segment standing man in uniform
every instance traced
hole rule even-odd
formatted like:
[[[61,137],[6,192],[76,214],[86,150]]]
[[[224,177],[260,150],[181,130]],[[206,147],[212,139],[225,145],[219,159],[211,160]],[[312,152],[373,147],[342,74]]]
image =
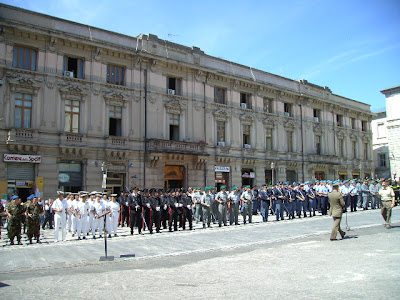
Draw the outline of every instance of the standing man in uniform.
[[[339,191],[339,183],[334,183],[333,186],[333,191],[327,195],[330,203],[330,206],[329,215],[332,216],[334,221],[331,235],[330,240],[332,241],[336,240],[337,233],[339,232],[342,238],[343,239],[345,235],[345,232],[341,230],[340,225],[342,217],[343,211],[343,207],[345,206],[345,202],[342,195]]]
[[[11,197],[11,201],[8,204],[6,209],[6,213],[8,217],[8,226],[7,228],[8,232],[8,236],[10,240],[10,245],[14,245],[14,238],[17,237],[18,245],[22,245],[21,238],[21,233],[22,217],[24,213],[25,208],[24,207],[21,203],[21,199],[16,195],[15,195]]]
[[[236,224],[234,225],[239,225],[239,219],[238,221],[239,212],[240,200],[240,196],[239,187],[236,185],[235,185],[232,190],[232,191],[228,196],[228,198],[230,202],[230,211],[231,209],[230,216],[230,224],[231,226],[234,222]]]
[[[205,196],[201,199],[201,202],[203,214],[203,228],[206,228],[206,223],[207,225],[207,227],[211,227],[211,213],[212,199],[210,193],[212,187],[205,187],[204,192],[205,192]]]
[[[269,207],[270,195],[268,194],[267,187],[266,185],[263,185],[259,192],[260,206],[260,211],[262,216],[263,222],[267,222],[268,221]]]
[[[40,215],[42,214],[43,210],[42,205],[38,204],[38,199],[35,195],[31,195],[30,198],[31,202],[30,203],[26,205],[26,215],[27,231],[26,231],[29,241],[30,244],[32,244],[32,240],[33,236],[36,239],[37,243],[41,243],[40,240]]]
[[[249,223],[252,223],[252,211],[253,199],[253,195],[250,186],[246,186],[246,188],[245,192],[241,195],[240,199],[242,202],[242,203],[243,223],[246,224],[246,218],[248,214]]]
[[[226,191],[226,186],[222,184],[220,192],[216,195],[215,200],[217,203],[218,201],[218,221],[219,227],[221,227],[223,222],[224,226],[227,226],[226,209],[228,197],[228,195]]]
[[[390,223],[391,219],[391,213],[392,209],[395,205],[395,195],[393,189],[389,186],[387,181],[382,182],[382,188],[380,189],[378,193],[380,197],[381,201],[381,212],[382,216],[385,221],[385,225],[384,226],[388,229],[392,228],[391,227]]]
[[[53,203],[52,209],[54,212],[54,224],[55,228],[54,235],[54,241],[58,243],[59,230],[61,226],[62,237],[62,240],[65,241],[66,239],[66,215],[68,207],[68,205],[65,199],[64,198],[64,192],[58,190],[57,195],[58,193],[58,197]]]

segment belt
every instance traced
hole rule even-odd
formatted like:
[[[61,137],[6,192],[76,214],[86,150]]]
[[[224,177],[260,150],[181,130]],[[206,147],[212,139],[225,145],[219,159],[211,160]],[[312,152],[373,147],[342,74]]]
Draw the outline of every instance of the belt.
[[[392,200],[380,200],[383,202],[392,202]]]

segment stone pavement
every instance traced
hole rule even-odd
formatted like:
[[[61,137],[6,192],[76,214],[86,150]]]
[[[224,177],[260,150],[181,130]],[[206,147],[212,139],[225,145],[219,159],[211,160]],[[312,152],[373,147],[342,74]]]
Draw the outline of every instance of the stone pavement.
[[[119,228],[120,236],[108,240],[108,255],[115,256],[116,261],[135,260],[175,256],[187,254],[200,254],[214,251],[238,249],[243,247],[269,244],[320,235],[329,241],[329,235],[332,225],[332,218],[327,216],[261,223],[261,216],[255,216],[253,224],[249,224],[237,226],[215,227],[208,229],[202,229],[201,223],[196,226],[194,231],[185,230],[171,233],[166,230],[160,234],[130,235],[128,228]],[[15,272],[25,272],[30,270],[57,269],[92,264],[99,264],[99,257],[104,255],[104,241],[99,239],[94,240],[90,239],[79,241],[68,235],[68,241],[53,243],[53,230],[44,230],[43,235],[43,244],[28,245],[25,240],[23,246],[9,246],[2,240],[3,247],[0,248],[0,275]],[[383,222],[379,209],[352,213],[348,213],[348,222],[351,229],[360,229],[380,225],[384,231]],[[400,221],[398,207],[393,210],[393,222]],[[121,255],[129,255],[134,253],[136,258],[120,258]],[[345,218],[343,218],[342,228],[346,227]],[[4,230],[1,236],[6,237]]]

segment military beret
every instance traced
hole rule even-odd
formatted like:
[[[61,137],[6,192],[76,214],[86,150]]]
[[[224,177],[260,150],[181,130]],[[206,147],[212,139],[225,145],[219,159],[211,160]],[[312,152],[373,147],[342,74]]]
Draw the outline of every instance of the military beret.
[[[62,191],[57,191],[57,194],[64,194],[64,192]]]
[[[11,200],[19,199],[19,196],[15,195],[14,194],[11,198]]]
[[[117,194],[112,194],[109,196],[113,197],[117,197]]]
[[[212,189],[208,186],[209,187],[205,187],[204,191],[207,192],[211,190]]]
[[[226,189],[226,185],[222,185],[220,188],[222,191],[222,189]]]
[[[25,199],[30,200],[32,199],[32,195],[29,196]]]
[[[239,187],[236,185],[234,186],[233,186],[232,190],[235,190]]]

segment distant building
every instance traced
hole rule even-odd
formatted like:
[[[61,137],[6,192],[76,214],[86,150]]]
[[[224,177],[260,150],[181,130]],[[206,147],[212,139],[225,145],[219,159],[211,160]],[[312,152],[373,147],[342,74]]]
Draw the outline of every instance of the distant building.
[[[380,92],[386,96],[386,131],[388,146],[388,157],[390,168],[390,173],[393,179],[393,175],[398,179],[400,172],[400,86],[396,86],[391,88],[385,89]]]
[[[373,149],[375,164],[375,178],[386,178],[390,177],[391,171],[390,171],[389,148],[388,138],[387,135],[386,110],[376,111],[371,124],[372,131],[373,137]]]
[[[106,190],[116,192],[135,186],[150,188],[202,187],[212,185],[259,185],[276,181],[301,181],[305,180],[368,177],[374,175],[370,105],[335,94],[328,87],[315,85],[303,80],[294,80],[208,55],[196,47],[188,47],[163,40],[152,34],[132,37],[6,5],[0,3],[0,154],[0,194],[15,192],[25,196],[35,187],[47,197],[54,196],[56,190],[72,191],[83,190]]]

